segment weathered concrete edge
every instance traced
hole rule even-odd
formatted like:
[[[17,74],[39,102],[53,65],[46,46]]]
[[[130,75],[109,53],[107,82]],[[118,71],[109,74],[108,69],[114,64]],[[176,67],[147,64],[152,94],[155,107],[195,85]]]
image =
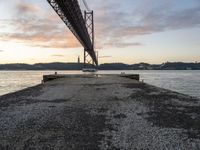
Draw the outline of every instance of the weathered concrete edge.
[[[42,80],[44,83],[47,82],[58,79],[65,78],[66,78],[83,77],[81,78],[86,77],[88,77],[86,78],[91,77],[106,76],[117,76],[126,78],[133,79],[139,81],[140,79],[140,75],[138,74],[118,74],[120,75],[114,74],[79,74],[81,75],[73,74],[66,74],[68,75],[64,74],[53,74],[49,75],[45,75],[43,76],[43,80]]]

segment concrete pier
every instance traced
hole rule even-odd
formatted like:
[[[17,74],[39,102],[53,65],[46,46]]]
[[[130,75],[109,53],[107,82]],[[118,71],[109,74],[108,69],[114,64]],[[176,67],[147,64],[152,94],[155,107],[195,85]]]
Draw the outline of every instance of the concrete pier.
[[[126,150],[130,150],[134,149],[138,150],[181,149],[196,150],[200,149],[200,99],[181,94],[167,90],[158,88],[138,81],[126,76],[112,75],[78,75],[76,76],[67,76],[47,82],[43,84],[14,93],[6,95],[0,97],[0,150],[9,149],[13,150],[30,149],[44,150],[48,149],[71,150],[79,150],[83,149],[88,150],[94,150],[98,149],[107,150],[119,149]]]

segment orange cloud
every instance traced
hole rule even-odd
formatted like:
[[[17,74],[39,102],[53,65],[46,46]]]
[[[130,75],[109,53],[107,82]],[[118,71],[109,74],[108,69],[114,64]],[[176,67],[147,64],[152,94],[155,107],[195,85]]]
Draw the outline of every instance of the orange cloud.
[[[45,48],[74,48],[79,47],[81,46],[78,41],[59,18],[55,15],[49,15],[49,13],[46,13],[41,16],[39,15],[43,14],[39,12],[43,10],[39,8],[39,7],[29,3],[20,3],[16,5],[16,15],[13,20],[6,20],[1,27],[5,27],[5,25],[11,29],[14,29],[10,32],[6,33],[0,33],[0,40],[7,41],[13,41],[27,44],[27,45]]]

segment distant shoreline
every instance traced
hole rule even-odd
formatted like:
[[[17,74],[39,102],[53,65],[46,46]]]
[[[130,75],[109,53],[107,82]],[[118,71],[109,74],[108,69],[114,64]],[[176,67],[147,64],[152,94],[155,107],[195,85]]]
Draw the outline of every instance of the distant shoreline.
[[[99,70],[200,70],[200,63],[194,63],[176,62],[166,62],[168,63],[159,64],[155,64],[141,63],[135,64],[129,65],[131,64],[117,63],[112,63],[100,64],[98,67]],[[82,70],[83,66],[83,63],[64,63],[55,62],[51,63],[41,63],[30,65],[32,64],[18,64],[20,63],[14,64],[0,64],[0,70],[7,71],[31,71],[52,70],[72,70],[77,71]],[[94,67],[93,65],[89,65],[89,64],[85,67]]]
[[[146,69],[142,70],[137,69],[139,70],[126,70],[128,69],[124,70],[123,69],[115,70],[111,70],[113,69],[107,70],[100,70],[100,69],[97,71],[200,71],[200,69],[196,70],[185,70],[187,69],[183,70],[177,70],[179,69],[174,70],[176,69],[170,70],[160,70],[162,69],[158,70],[150,70],[148,69],[144,70]],[[69,70],[71,69],[65,70],[60,70],[56,69],[48,70],[50,69],[38,70],[22,70],[18,69],[14,70],[15,69],[11,70],[0,70],[0,72],[7,71],[20,71],[18,72],[22,71],[20,72],[27,71],[83,71],[81,70]]]

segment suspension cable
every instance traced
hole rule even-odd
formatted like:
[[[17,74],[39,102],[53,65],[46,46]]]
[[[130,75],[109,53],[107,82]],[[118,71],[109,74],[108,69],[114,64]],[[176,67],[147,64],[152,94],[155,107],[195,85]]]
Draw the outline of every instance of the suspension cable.
[[[85,7],[86,7],[87,11],[91,11],[91,10],[88,5],[86,1],[84,0],[82,0]]]

